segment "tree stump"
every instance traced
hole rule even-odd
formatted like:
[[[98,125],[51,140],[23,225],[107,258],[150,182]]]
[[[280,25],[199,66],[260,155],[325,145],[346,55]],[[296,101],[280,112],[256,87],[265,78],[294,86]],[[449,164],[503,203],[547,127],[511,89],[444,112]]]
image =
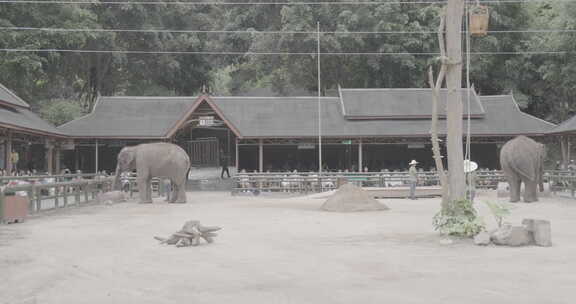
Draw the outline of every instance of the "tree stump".
[[[529,219],[525,219],[521,222],[532,235],[534,240],[534,244],[538,246],[548,247],[552,246],[551,237],[551,226],[548,220]]]

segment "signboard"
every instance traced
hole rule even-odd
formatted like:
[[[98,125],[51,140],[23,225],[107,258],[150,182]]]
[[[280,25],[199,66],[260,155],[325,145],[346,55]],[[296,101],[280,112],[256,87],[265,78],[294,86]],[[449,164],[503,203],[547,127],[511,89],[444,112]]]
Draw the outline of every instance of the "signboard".
[[[297,149],[315,149],[315,144],[307,143],[303,143],[299,144]]]
[[[62,150],[73,150],[75,149],[75,145],[73,141],[68,141],[70,142],[63,143],[61,146]]]
[[[212,116],[200,116],[199,119],[199,125],[202,126],[210,126],[214,125],[214,117]]]
[[[341,143],[345,145],[350,145],[352,144],[352,140],[342,140]]]
[[[423,144],[418,143],[414,143],[412,144],[408,144],[408,149],[421,149],[425,148],[425,144],[421,143]]]

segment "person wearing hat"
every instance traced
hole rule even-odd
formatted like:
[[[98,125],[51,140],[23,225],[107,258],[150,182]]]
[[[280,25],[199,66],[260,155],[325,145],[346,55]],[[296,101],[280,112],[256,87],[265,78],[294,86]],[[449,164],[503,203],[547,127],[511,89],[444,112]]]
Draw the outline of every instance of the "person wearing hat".
[[[409,164],[410,166],[408,172],[409,176],[410,190],[410,199],[414,200],[416,199],[415,195],[416,187],[418,180],[418,174],[416,168],[416,164],[418,164],[417,160],[412,160]]]

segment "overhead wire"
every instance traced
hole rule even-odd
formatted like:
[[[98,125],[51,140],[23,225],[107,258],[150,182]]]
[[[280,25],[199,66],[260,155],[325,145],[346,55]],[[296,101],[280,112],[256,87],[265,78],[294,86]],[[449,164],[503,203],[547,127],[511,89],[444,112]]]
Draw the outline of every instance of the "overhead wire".
[[[138,54],[181,54],[214,55],[242,55],[246,56],[255,55],[278,55],[305,56],[316,55],[316,52],[263,52],[241,51],[154,51],[132,50],[92,50],[70,49],[57,49],[49,48],[45,49],[23,48],[0,48],[0,52],[51,52],[74,53],[115,53]],[[440,54],[436,52],[360,52],[323,52],[322,55],[335,56],[343,55],[358,56],[419,56],[435,56]],[[574,54],[576,51],[519,51],[515,52],[470,52],[470,55],[533,55],[542,54],[553,55]]]
[[[288,5],[292,6],[299,5],[315,6],[322,5],[351,5],[355,6],[360,5],[408,5],[412,4],[417,5],[442,4],[446,4],[448,1],[421,0],[411,1],[313,1],[315,2],[306,1],[288,2],[290,1],[251,2],[247,1],[241,2],[228,2],[224,1],[220,2],[212,1],[171,1],[167,2],[163,1],[77,1],[62,1],[22,0],[0,0],[0,3],[19,4],[69,4],[92,5],[99,5],[103,4],[112,5],[181,5],[204,6],[242,6],[255,5],[259,6],[270,5]],[[479,2],[483,4],[524,4],[548,2],[550,0],[485,0]],[[555,0],[555,2],[575,2],[575,0]],[[464,3],[476,3],[477,1],[473,0],[469,0]]]
[[[268,31],[246,30],[184,30],[162,29],[108,29],[86,28],[58,28],[36,27],[0,27],[0,30],[27,31],[65,32],[120,32],[143,33],[204,33],[227,34],[312,34],[316,35],[317,33],[313,31]],[[408,34],[436,34],[436,31],[324,31],[320,34],[352,35],[365,34],[372,34],[376,35],[385,34],[397,34],[401,35]],[[576,29],[530,29],[526,30],[498,30],[486,31],[489,33],[576,33]],[[461,34],[465,34],[464,30]]]

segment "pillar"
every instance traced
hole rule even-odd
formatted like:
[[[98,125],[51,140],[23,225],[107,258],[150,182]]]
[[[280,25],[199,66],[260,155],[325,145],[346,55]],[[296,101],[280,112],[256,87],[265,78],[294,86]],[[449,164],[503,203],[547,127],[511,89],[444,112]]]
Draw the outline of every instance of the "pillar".
[[[264,170],[263,169],[263,140],[261,139],[260,138],[258,146],[259,148],[259,172],[261,172],[261,174]]]
[[[99,146],[97,138],[95,141],[95,173],[98,173],[99,169]]]
[[[360,139],[358,146],[358,172],[363,172],[363,145],[361,140]]]
[[[235,164],[237,172],[239,172],[240,171],[239,166],[239,149],[238,138],[236,138],[235,141]]]
[[[60,174],[61,172],[60,160],[61,158],[61,150],[60,146],[55,146],[54,151],[54,157],[55,163],[54,167],[55,174]]]
[[[46,166],[46,170],[49,175],[50,175],[54,174],[54,170],[53,166],[54,162],[54,147],[52,142],[50,141],[46,141],[45,146],[46,144],[46,160],[45,158]]]
[[[7,132],[6,151],[6,172],[8,176],[12,175],[13,164],[12,163],[12,133],[9,129]]]
[[[75,164],[74,171],[75,172],[80,169],[80,155],[78,147],[75,144],[74,148],[75,160],[74,166]]]

